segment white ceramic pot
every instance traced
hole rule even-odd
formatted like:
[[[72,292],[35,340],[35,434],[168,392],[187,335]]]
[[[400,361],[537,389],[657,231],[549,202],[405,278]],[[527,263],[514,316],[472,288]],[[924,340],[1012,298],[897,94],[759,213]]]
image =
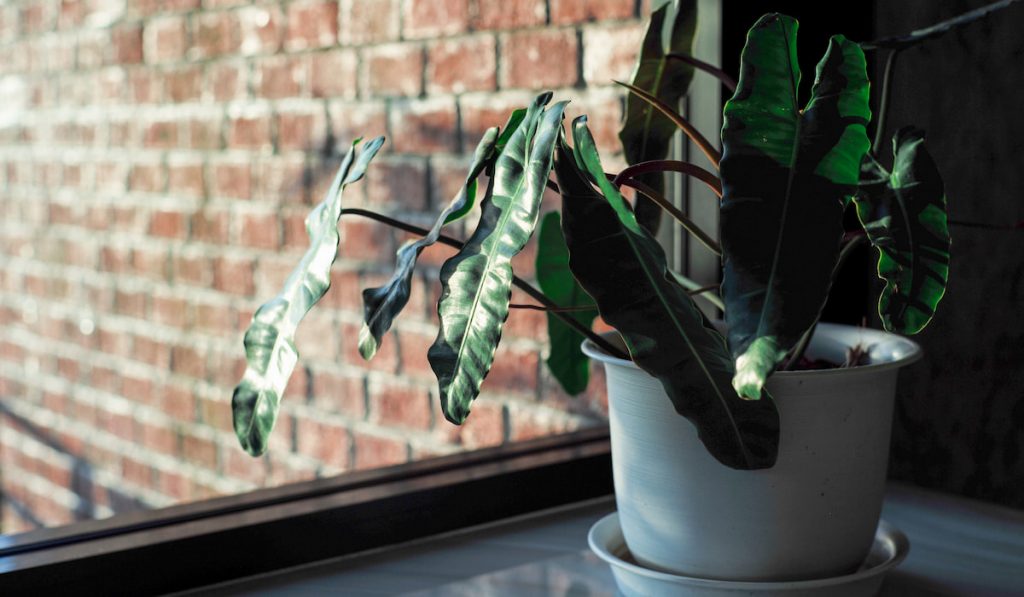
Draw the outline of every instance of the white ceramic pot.
[[[622,531],[631,554],[643,567],[700,578],[731,580],[788,581],[829,577],[854,572],[869,553],[879,520],[885,484],[897,371],[921,357],[920,348],[910,340],[881,331],[820,323],[807,352],[810,357],[843,362],[847,348],[859,343],[869,348],[870,364],[853,368],[775,373],[766,384],[780,412],[781,435],[777,464],[770,469],[751,471],[730,470],[708,454],[691,423],[675,412],[660,383],[631,362],[611,357],[587,342],[583,352],[606,366],[615,493]]]

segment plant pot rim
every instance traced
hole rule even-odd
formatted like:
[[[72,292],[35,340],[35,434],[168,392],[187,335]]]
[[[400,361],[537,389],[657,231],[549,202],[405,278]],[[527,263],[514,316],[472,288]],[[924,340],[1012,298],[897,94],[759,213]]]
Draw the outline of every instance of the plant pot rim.
[[[863,338],[862,342],[869,347],[872,359],[878,361],[867,364],[851,367],[811,370],[777,371],[771,376],[785,379],[808,378],[820,379],[829,378],[838,378],[878,372],[905,367],[921,359],[923,355],[921,347],[915,342],[905,337],[885,331],[842,324],[820,322],[810,344],[813,348],[816,339],[820,339],[822,333],[833,336],[845,332],[855,332]],[[608,354],[588,339],[582,343],[581,349],[589,358],[604,363],[640,369],[632,360],[622,359]],[[612,331],[600,335],[618,343],[618,332]],[[715,321],[716,326],[723,326],[725,322]]]

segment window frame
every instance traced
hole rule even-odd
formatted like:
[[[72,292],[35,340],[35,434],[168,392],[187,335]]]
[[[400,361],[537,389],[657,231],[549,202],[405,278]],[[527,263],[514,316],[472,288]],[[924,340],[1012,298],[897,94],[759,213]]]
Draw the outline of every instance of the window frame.
[[[154,594],[186,590],[395,545],[536,511],[612,494],[613,490],[608,428],[603,426],[570,433],[377,469],[149,511],[144,511],[0,538],[0,593],[8,594],[73,586],[88,593]]]

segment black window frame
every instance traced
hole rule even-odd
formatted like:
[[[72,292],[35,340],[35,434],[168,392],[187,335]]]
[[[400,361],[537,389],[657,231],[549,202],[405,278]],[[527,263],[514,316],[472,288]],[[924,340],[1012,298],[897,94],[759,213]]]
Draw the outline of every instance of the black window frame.
[[[608,427],[602,426],[570,433],[393,466],[192,503],[0,537],[0,595],[73,588],[86,594],[156,594],[186,590],[389,546],[545,509],[608,495],[613,492]]]

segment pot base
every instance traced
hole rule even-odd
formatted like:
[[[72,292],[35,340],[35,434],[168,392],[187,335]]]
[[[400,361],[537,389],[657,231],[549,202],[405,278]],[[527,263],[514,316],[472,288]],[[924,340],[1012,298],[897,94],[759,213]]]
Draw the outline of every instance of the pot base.
[[[705,597],[734,597],[740,595],[756,595],[760,597],[864,597],[876,594],[887,572],[901,562],[909,552],[909,541],[903,533],[883,520],[879,524],[870,553],[858,571],[851,574],[827,578],[786,582],[727,581],[683,576],[650,569],[637,564],[625,543],[619,523],[618,513],[612,513],[602,518],[591,527],[588,537],[589,546],[598,556],[610,564],[619,589],[624,596],[665,597],[683,595]]]

